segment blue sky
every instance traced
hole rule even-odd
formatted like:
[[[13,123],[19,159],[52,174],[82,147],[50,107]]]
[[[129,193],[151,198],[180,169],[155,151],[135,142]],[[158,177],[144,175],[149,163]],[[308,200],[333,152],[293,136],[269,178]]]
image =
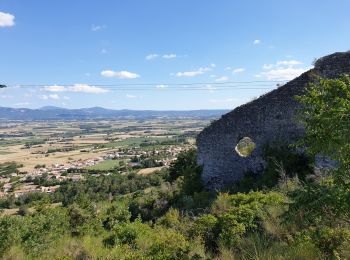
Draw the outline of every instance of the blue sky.
[[[23,1],[17,0],[0,0],[0,84],[8,84],[9,88],[0,90],[0,106],[36,108],[49,105],[73,108],[99,106],[118,109],[198,109],[233,108],[276,87],[276,80],[289,80],[311,67],[314,59],[336,51],[347,51],[350,46],[350,0],[329,1],[323,0],[298,1],[261,0],[225,0],[217,1],[183,0],[171,1],[157,0],[99,1],[73,0],[48,1],[40,0]],[[245,83],[248,81],[264,81],[257,83]],[[118,85],[109,88],[103,85]]]

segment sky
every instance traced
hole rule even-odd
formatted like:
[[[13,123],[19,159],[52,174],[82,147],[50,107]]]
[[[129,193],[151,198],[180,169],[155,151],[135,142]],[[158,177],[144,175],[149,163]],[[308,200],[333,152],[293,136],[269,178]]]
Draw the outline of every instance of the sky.
[[[311,68],[315,59],[337,51],[346,51],[350,49],[350,0],[284,0],[222,0],[218,1],[200,0],[150,0],[144,1],[98,0],[51,1],[39,0],[0,0],[0,84],[7,84],[7,88],[0,89],[0,106],[38,108],[45,106],[56,106],[69,108],[100,107],[119,109],[185,110],[190,109],[231,109],[276,88],[277,84],[290,80]]]

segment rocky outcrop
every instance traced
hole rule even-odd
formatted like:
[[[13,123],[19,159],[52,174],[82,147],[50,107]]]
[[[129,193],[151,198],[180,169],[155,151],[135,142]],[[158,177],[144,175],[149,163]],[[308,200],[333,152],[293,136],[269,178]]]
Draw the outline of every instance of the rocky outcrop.
[[[334,78],[344,73],[350,74],[350,52],[344,52],[342,53],[337,53],[318,59],[315,63],[314,68],[306,72],[297,78],[249,103],[243,105],[224,115],[201,132],[197,138],[198,156],[198,162],[203,168],[202,179],[206,187],[211,190],[220,189],[233,183],[241,179],[246,171],[251,171],[258,174],[264,170],[266,163],[263,158],[262,150],[265,145],[277,142],[281,142],[289,144],[293,143],[304,134],[303,126],[298,123],[296,117],[296,113],[300,105],[294,97],[303,93],[306,85],[316,79],[316,75],[326,78]],[[248,137],[252,139],[257,146],[250,156],[246,157],[241,156],[234,150],[237,144],[243,137]]]

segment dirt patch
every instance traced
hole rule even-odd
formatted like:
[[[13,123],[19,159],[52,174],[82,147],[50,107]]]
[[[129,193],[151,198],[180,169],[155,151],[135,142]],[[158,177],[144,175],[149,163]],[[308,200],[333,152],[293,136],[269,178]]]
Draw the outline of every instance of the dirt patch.
[[[166,166],[162,166],[160,167],[147,168],[139,170],[137,174],[143,175],[147,175],[155,172],[160,170]]]

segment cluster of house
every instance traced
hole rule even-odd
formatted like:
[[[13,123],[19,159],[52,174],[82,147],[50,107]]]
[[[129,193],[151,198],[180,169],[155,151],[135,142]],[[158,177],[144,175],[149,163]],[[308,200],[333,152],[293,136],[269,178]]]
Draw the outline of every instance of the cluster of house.
[[[80,174],[75,174],[68,176],[62,175],[69,169],[76,169],[96,165],[104,160],[103,156],[90,159],[84,160],[79,160],[72,162],[64,164],[54,164],[50,167],[42,167],[32,170],[34,171],[23,173],[13,173],[8,176],[10,177],[0,177],[0,197],[10,194],[14,195],[15,197],[19,197],[25,194],[36,192],[41,192],[50,193],[54,192],[58,189],[60,185],[50,186],[47,187],[43,186],[36,185],[32,182],[28,182],[28,179],[33,179],[37,177],[45,176],[46,179],[54,179],[60,181],[70,179],[74,181],[82,180],[84,177]],[[11,182],[11,178],[16,178],[16,181]]]
[[[8,177],[0,177],[0,197],[8,194],[12,194],[16,197],[22,196],[22,195],[34,192],[40,192],[51,193],[56,191],[60,187],[57,185],[48,187],[36,185],[32,182],[28,182],[28,180],[44,176],[48,180],[52,180],[61,181],[69,179],[76,181],[84,179],[83,174],[76,174],[70,175],[64,174],[70,169],[79,169],[95,165],[107,160],[130,160],[127,165],[131,167],[140,166],[140,163],[132,161],[132,158],[144,158],[161,155],[159,161],[165,166],[170,165],[171,162],[174,161],[179,153],[190,148],[187,146],[168,146],[170,147],[165,147],[154,150],[146,150],[139,147],[124,148],[120,148],[103,156],[93,158],[84,160],[79,159],[79,160],[63,164],[54,164],[50,167],[43,166],[26,173],[13,173]],[[16,181],[11,181],[12,177],[16,177]]]
[[[175,160],[178,154],[192,147],[191,145],[183,145],[181,146],[177,146],[161,147],[157,149],[153,150],[148,150],[142,149],[142,147],[120,148],[115,151],[109,153],[105,156],[104,157],[105,160],[110,159],[131,159],[135,157],[143,157],[145,158],[159,155],[162,158],[161,161],[165,166],[170,164],[173,160]]]

